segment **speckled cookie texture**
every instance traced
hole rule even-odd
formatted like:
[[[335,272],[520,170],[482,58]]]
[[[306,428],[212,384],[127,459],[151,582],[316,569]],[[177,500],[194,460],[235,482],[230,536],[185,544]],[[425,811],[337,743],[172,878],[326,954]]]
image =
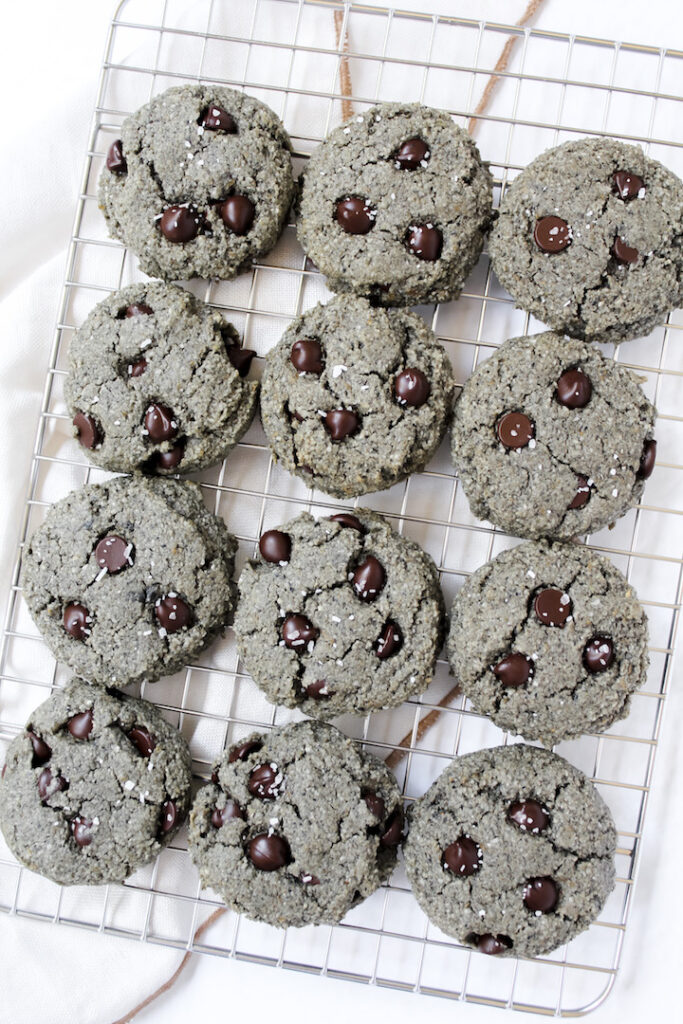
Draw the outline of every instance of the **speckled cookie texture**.
[[[367,300],[353,296],[338,296],[298,317],[267,356],[261,391],[261,418],[273,452],[286,469],[300,476],[311,486],[342,498],[382,490],[424,467],[438,448],[451,416],[454,386],[452,370],[447,354],[421,318],[409,311],[373,309]]]
[[[395,778],[380,760],[367,754],[335,728],[321,723],[303,722],[274,729],[270,734],[254,733],[226,752],[213,771],[212,781],[198,793],[191,812],[189,831],[190,854],[198,867],[202,885],[214,889],[233,910],[278,927],[340,922],[349,909],[374,892],[390,875],[396,862],[396,848],[402,837],[403,820],[400,797]]]
[[[453,603],[448,648],[452,669],[475,710],[488,716],[502,728],[548,745],[588,732],[600,732],[628,713],[631,693],[644,683],[648,664],[646,617],[630,584],[611,562],[580,544],[526,542],[503,553],[476,571],[463,586]]]
[[[645,481],[655,468],[656,442],[653,437],[656,412],[632,372],[605,357],[592,345],[549,333],[509,340],[474,372],[466,383],[454,409],[451,453],[473,513],[514,535],[532,538],[548,537],[564,539],[596,531],[616,520],[641,500]]]
[[[254,353],[240,347],[238,332],[221,315],[182,289],[159,282],[136,283],[116,292],[95,307],[73,338],[69,352],[69,375],[65,383],[65,396],[77,437],[92,461],[107,470],[129,472],[137,469],[158,475],[192,472],[222,460],[249,427],[257,405],[258,383],[244,379]]]
[[[585,138],[544,152],[519,174],[505,193],[489,244],[494,271],[518,304],[558,331],[594,341],[618,342],[647,334],[683,301],[683,183],[660,163],[645,156],[642,149],[613,140]]]
[[[150,703],[76,678],[35,710],[26,728],[10,745],[0,788],[0,827],[13,854],[27,867],[63,885],[90,885],[122,881],[138,868],[152,860],[171,840],[189,809],[191,793],[191,761],[186,741]]]
[[[492,216],[492,179],[472,139],[443,111],[413,104],[376,105],[335,129],[313,153],[303,174],[298,235],[306,254],[326,276],[331,290],[368,296],[380,305],[407,305],[456,299],[468,274],[478,260]]]
[[[229,279],[273,247],[281,231],[294,194],[289,137],[274,112],[263,103],[240,92],[218,86],[186,85],[167,89],[123,122],[121,137],[111,145],[100,179],[98,198],[112,236],[119,239],[137,255],[144,273],[169,280],[199,277]]]
[[[199,654],[228,625],[237,593],[231,578],[237,542],[220,519],[206,510],[198,485],[138,476],[113,480],[76,490],[50,508],[43,523],[33,534],[24,557],[23,592],[33,618],[54,655],[89,680],[123,685],[172,674]]]
[[[587,928],[598,915],[614,885],[616,833],[609,810],[590,781],[564,759],[548,751],[522,744],[479,751],[456,759],[409,811],[409,832],[404,845],[406,868],[415,896],[430,920],[446,933],[486,954],[532,956],[546,954]]]
[[[363,509],[316,520],[306,512],[260,538],[259,558],[246,564],[239,581],[240,599],[235,621],[238,649],[248,671],[272,703],[295,707],[316,718],[330,718],[345,712],[364,714],[371,710],[394,706],[428,687],[442,642],[444,626],[443,603],[436,568],[430,557],[415,543],[399,535],[381,516]]]

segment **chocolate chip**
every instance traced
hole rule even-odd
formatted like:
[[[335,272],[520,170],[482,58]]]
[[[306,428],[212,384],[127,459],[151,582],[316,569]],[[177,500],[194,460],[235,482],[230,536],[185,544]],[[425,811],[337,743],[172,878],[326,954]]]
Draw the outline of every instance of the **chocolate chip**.
[[[292,542],[290,536],[286,533],[276,530],[270,530],[263,533],[259,541],[259,551],[264,560],[270,563],[280,564],[289,562],[291,555]]]
[[[305,647],[308,643],[313,642],[319,638],[319,632],[305,616],[298,614],[290,614],[285,617],[282,625],[281,634],[286,646],[291,649],[298,650]]]
[[[568,507],[573,510],[579,509],[585,506],[589,501],[591,493],[591,487],[586,477],[578,473],[576,478],[577,484],[577,489],[573,499]]]
[[[125,174],[127,171],[127,163],[123,153],[122,142],[119,138],[111,144],[108,150],[106,158],[106,167],[110,172],[118,174]]]
[[[378,820],[382,820],[385,816],[386,811],[385,802],[382,797],[377,794],[374,790],[363,790],[361,795],[369,810]]]
[[[355,594],[362,601],[369,602],[374,601],[385,586],[386,580],[386,573],[381,563],[374,556],[370,555],[362,563],[357,566],[353,574],[352,583]]]
[[[210,781],[215,784],[218,784],[219,780],[218,770],[213,770],[210,777]]]
[[[167,407],[158,403],[153,403],[146,409],[144,417],[144,427],[150,439],[156,443],[170,440],[178,434],[178,427],[174,417],[174,413]]]
[[[245,349],[235,344],[227,347],[227,355],[233,367],[237,370],[240,377],[246,377],[248,373],[253,359],[256,355],[255,350]]]
[[[88,610],[84,605],[75,602],[67,605],[64,610],[63,619],[63,626],[66,632],[75,639],[82,641],[89,637],[91,633],[92,618]]]
[[[211,823],[216,828],[222,827],[227,821],[235,819],[244,819],[245,815],[239,804],[234,800],[229,798],[222,808],[215,807],[211,815]]]
[[[595,635],[588,640],[584,647],[583,654],[583,663],[586,669],[592,673],[598,673],[603,671],[610,667],[614,660],[614,644],[610,637],[603,635]]]
[[[27,734],[31,742],[33,748],[32,761],[32,766],[34,768],[46,763],[50,758],[52,753],[51,749],[46,742],[29,728]]]
[[[611,253],[618,262],[624,264],[631,264],[636,262],[639,254],[637,249],[632,247],[627,244],[623,237],[617,235],[614,240],[613,244],[611,248]]]
[[[345,232],[353,234],[367,234],[375,224],[376,211],[367,200],[356,197],[347,197],[336,203],[335,216],[337,222]]]
[[[282,836],[260,833],[251,839],[247,847],[247,853],[252,863],[258,870],[269,871],[276,870],[288,864],[291,859],[291,852],[288,841]]]
[[[539,249],[546,253],[555,254],[561,252],[571,244],[572,238],[571,229],[566,221],[556,216],[550,215],[537,220],[534,229],[534,240]]]
[[[394,378],[394,394],[399,405],[403,406],[420,407],[428,400],[431,390],[431,385],[423,372],[416,368],[407,368]]]
[[[322,373],[324,366],[322,355],[322,348],[319,342],[313,339],[298,339],[292,346],[290,356],[291,362],[298,372],[319,375]]]
[[[166,471],[175,469],[181,463],[185,450],[185,442],[182,438],[169,451],[158,451],[154,453],[152,460],[153,466],[158,470],[162,470]]]
[[[556,588],[545,588],[537,593],[533,603],[534,612],[538,620],[546,626],[563,628],[572,611],[572,601],[566,593]]]
[[[233,117],[221,107],[210,103],[208,107],[202,114],[199,123],[204,128],[211,131],[223,131],[229,134],[235,134],[237,131],[237,125]]]
[[[329,691],[327,681],[323,679],[319,679],[310,684],[305,687],[304,692],[307,697],[316,700],[321,700],[332,696],[333,691]]]
[[[156,738],[146,727],[139,725],[135,725],[127,734],[132,743],[143,757],[150,757],[156,746],[157,742]]]
[[[582,408],[586,406],[590,400],[592,393],[592,384],[590,378],[581,370],[574,368],[564,372],[557,381],[556,398],[561,405],[571,409]]]
[[[394,158],[396,168],[403,170],[416,170],[420,165],[429,160],[431,153],[428,145],[420,138],[414,137],[403,142],[396,152]]]
[[[45,802],[48,797],[59,791],[65,791],[68,787],[68,782],[59,774],[54,776],[49,768],[44,768],[38,779],[37,785],[38,791],[41,801]]]
[[[160,627],[166,630],[169,635],[189,626],[193,623],[193,615],[189,605],[175,593],[170,593],[157,600],[154,607],[155,616]]]
[[[356,413],[351,410],[345,409],[327,411],[324,421],[325,426],[333,441],[340,441],[357,433],[360,428],[361,422],[360,418]]]
[[[246,195],[231,195],[219,206],[219,213],[225,225],[236,235],[241,236],[246,235],[253,223],[255,215],[255,205]]]
[[[169,832],[175,827],[178,817],[178,812],[176,804],[173,800],[169,799],[162,806],[161,832],[164,834]]]
[[[521,652],[511,652],[498,662],[491,670],[504,687],[518,687],[523,685],[533,677],[534,671],[534,662]]]
[[[281,793],[283,786],[283,777],[277,765],[273,762],[259,764],[251,771],[247,786],[250,793],[264,800],[273,800]]]
[[[437,260],[441,254],[443,242],[442,232],[431,224],[411,226],[408,230],[405,239],[408,250],[420,260],[432,262]]]
[[[522,830],[538,834],[547,828],[550,820],[548,812],[544,809],[540,803],[532,799],[520,800],[510,804],[507,811],[507,819]]]
[[[161,216],[159,223],[160,229],[165,238],[173,243],[185,243],[193,239],[198,235],[203,219],[196,207],[190,203],[183,205],[172,205],[165,209]]]
[[[89,449],[93,449],[102,443],[102,433],[98,423],[92,416],[79,412],[73,417],[73,425],[77,431],[77,439],[84,448]]]
[[[77,714],[67,720],[66,726],[70,734],[75,738],[79,740],[86,740],[92,731],[93,725],[93,713],[91,708],[85,711]]]
[[[403,829],[403,813],[400,807],[394,810],[387,820],[384,831],[380,836],[380,845],[386,848],[391,848],[397,846],[401,840]]]
[[[488,933],[478,936],[474,935],[469,937],[478,950],[483,953],[489,955],[498,955],[513,947],[513,941],[507,936],[501,934],[495,935]]]
[[[399,626],[394,620],[388,620],[385,624],[381,634],[375,642],[374,648],[375,652],[380,660],[384,660],[399,652],[403,645],[403,636]]]
[[[153,309],[147,304],[143,302],[133,303],[126,307],[124,313],[124,318],[129,318],[144,315],[149,315],[153,313]]]
[[[108,573],[115,574],[133,564],[133,545],[120,536],[111,534],[102,538],[95,547],[95,560],[101,569],[106,569]]]
[[[299,881],[304,885],[309,886],[315,886],[320,884],[320,879],[316,876],[312,874],[305,872],[301,872],[299,876]]]
[[[517,449],[527,446],[535,435],[535,425],[525,414],[515,411],[506,413],[499,418],[496,425],[496,433],[501,443],[508,449]]]
[[[651,476],[655,466],[657,446],[657,440],[650,439],[645,442],[636,476],[640,479],[647,479]]]
[[[358,518],[352,514],[344,513],[340,513],[328,517],[331,521],[339,523],[343,527],[353,528],[363,535],[366,533],[366,529]]]
[[[612,177],[613,183],[613,190],[619,198],[626,202],[639,197],[640,191],[645,188],[644,181],[640,176],[624,170],[620,170],[613,173]]]
[[[523,902],[528,909],[534,912],[543,914],[551,912],[557,905],[559,894],[557,886],[553,879],[547,876],[530,878],[523,889]]]
[[[481,866],[482,857],[481,850],[478,844],[468,836],[463,835],[444,849],[441,860],[442,867],[459,876],[470,876],[478,872]]]
[[[80,816],[77,816],[69,821],[69,827],[77,846],[83,848],[91,844],[93,840],[93,836],[91,830],[93,826],[93,822]]]
[[[129,377],[136,378],[141,376],[146,370],[148,366],[148,362],[144,356],[141,356],[133,362],[128,364],[127,372]]]
[[[228,763],[233,763],[238,760],[243,761],[252,753],[260,750],[262,746],[262,742],[258,740],[251,740],[232,748],[228,758]]]

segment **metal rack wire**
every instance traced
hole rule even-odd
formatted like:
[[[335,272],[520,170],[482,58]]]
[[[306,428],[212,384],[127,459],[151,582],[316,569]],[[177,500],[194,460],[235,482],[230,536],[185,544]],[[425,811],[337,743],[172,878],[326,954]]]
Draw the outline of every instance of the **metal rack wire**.
[[[0,742],[12,739],[36,704],[69,676],[48,654],[20,598],[22,547],[50,504],[81,483],[102,479],[71,439],[61,392],[72,331],[103,294],[141,277],[134,256],[107,237],[94,192],[105,153],[125,115],[171,84],[201,80],[245,89],[277,110],[293,138],[297,166],[341,117],[341,50],[334,35],[332,11],[341,9],[357,112],[380,99],[411,99],[446,107],[465,126],[507,36],[520,39],[488,112],[478,117],[477,141],[494,174],[498,198],[513,175],[541,150],[575,135],[613,135],[636,142],[679,174],[683,173],[683,137],[669,137],[682,124],[683,100],[675,91],[683,70],[682,52],[453,18],[395,11],[327,0],[244,0],[239,5],[203,0],[123,0],[110,26],[65,277],[64,289],[43,399],[0,660]],[[593,778],[613,811],[618,830],[617,885],[598,922],[567,946],[544,958],[497,961],[471,953],[430,925],[414,901],[400,863],[390,882],[337,926],[278,931],[226,912],[200,941],[194,931],[219,904],[213,893],[201,891],[181,834],[153,865],[136,873],[124,886],[62,889],[20,868],[0,842],[0,909],[45,920],[311,973],[551,1015],[581,1015],[602,1003],[614,983],[631,902],[644,818],[681,607],[683,564],[676,547],[683,478],[677,456],[683,437],[683,417],[678,415],[683,349],[683,317],[675,314],[649,338],[625,344],[614,358],[638,371],[648,395],[659,407],[659,460],[641,506],[588,542],[612,558],[634,584],[650,618],[650,672],[628,718],[606,733],[563,744],[558,750]],[[200,779],[227,743],[254,727],[267,727],[301,716],[267,704],[240,665],[231,634],[182,673],[143,689],[190,741],[195,772]],[[443,446],[426,472],[362,502],[382,512],[433,555],[448,601],[471,571],[514,541],[472,517]],[[453,755],[509,739],[459,698],[421,739],[417,725],[450,688],[446,662],[441,660],[429,691],[395,711],[339,720],[339,726],[381,757],[399,748],[400,736],[412,735],[398,774],[406,802],[421,794]],[[305,508],[317,512],[339,506],[276,467],[256,423],[226,463],[199,476],[207,502],[240,539],[239,570],[262,531]],[[290,223],[274,252],[235,282],[190,282],[192,290],[223,311],[262,358],[294,315],[328,295],[321,276],[306,262]],[[450,353],[460,383],[505,338],[541,327],[517,310],[492,276],[484,255],[459,302],[420,310]]]

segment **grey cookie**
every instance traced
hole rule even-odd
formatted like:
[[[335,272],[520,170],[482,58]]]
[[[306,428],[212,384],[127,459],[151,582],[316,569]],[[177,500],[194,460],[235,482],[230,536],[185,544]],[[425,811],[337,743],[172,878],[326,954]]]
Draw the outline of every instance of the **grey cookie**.
[[[550,537],[563,539],[594,532],[611,523],[640,501],[645,481],[654,469],[656,446],[653,436],[656,411],[647,399],[633,373],[602,355],[594,345],[550,334],[510,339],[475,371],[465,385],[454,409],[451,453],[473,513],[512,534],[529,538]]]
[[[75,433],[91,461],[108,470],[129,472],[138,469],[155,474],[188,473],[221,461],[246,431],[257,407],[258,383],[244,380],[254,353],[240,347],[237,332],[223,317],[188,292],[160,282],[136,283],[110,295],[93,309],[72,340],[69,352],[69,371],[64,390]]]
[[[492,215],[492,179],[472,139],[445,112],[415,104],[392,103],[372,107],[335,129],[311,156],[303,175],[298,235],[305,252],[327,278],[331,290],[369,296],[380,305],[407,305],[456,299],[467,276],[479,258]]]
[[[415,543],[397,534],[381,516],[361,508],[317,521],[306,512],[260,538],[260,560],[247,562],[239,581],[240,599],[234,622],[239,652],[249,672],[272,703],[299,708],[314,718],[330,718],[345,712],[364,714],[374,709],[396,706],[409,697],[427,689],[443,639],[444,623],[443,602],[436,568],[430,557]]]
[[[457,758],[409,810],[409,832],[404,844],[406,870],[417,900],[434,925],[462,942],[488,954],[533,956],[548,953],[590,926],[598,915],[614,885],[616,834],[609,810],[588,778],[555,753],[521,744],[479,751]]]
[[[89,885],[122,881],[138,868],[150,861],[172,840],[190,806],[191,762],[188,747],[180,733],[167,723],[151,703],[75,678],[36,709],[25,729],[10,745],[0,789],[0,824],[7,843],[18,860],[27,867],[63,885]]]
[[[557,330],[587,340],[617,342],[646,335],[683,301],[683,183],[660,163],[647,157],[640,148],[609,139],[584,139],[565,143],[540,155],[516,178],[505,193],[489,245],[494,270],[517,304]]]
[[[120,139],[111,146],[100,178],[98,198],[112,236],[119,239],[137,255],[143,272],[169,280],[194,277],[229,279],[273,247],[281,231],[294,195],[289,138],[275,112],[261,102],[240,92],[219,86],[185,85],[166,90],[124,121]]]
[[[402,837],[403,819],[400,796],[395,778],[382,762],[363,751],[335,728],[320,723],[302,722],[274,729],[271,733],[254,733],[226,752],[215,767],[211,782],[198,793],[190,815],[189,847],[203,886],[215,889],[233,910],[278,927],[340,922],[349,909],[370,895],[389,877],[396,863],[396,848]]]
[[[634,591],[620,571],[609,560],[580,544],[526,542],[502,553],[474,573],[460,590],[453,604],[448,649],[452,669],[475,710],[490,717],[501,728],[548,745],[589,732],[600,732],[628,714],[631,695],[645,680],[648,662],[647,620]]]
[[[420,317],[408,311],[375,309],[363,298],[341,295],[297,318],[266,357],[261,396],[261,417],[271,448],[287,470],[303,478],[310,486],[342,498],[382,490],[424,468],[441,441],[450,418],[454,386],[452,369],[446,352]]]
[[[187,664],[223,631],[235,606],[236,588],[231,578],[237,543],[221,520],[206,509],[196,484],[134,476],[121,478],[76,490],[50,508],[42,525],[33,534],[24,556],[23,592],[33,618],[54,655],[89,680],[124,685],[171,674]]]

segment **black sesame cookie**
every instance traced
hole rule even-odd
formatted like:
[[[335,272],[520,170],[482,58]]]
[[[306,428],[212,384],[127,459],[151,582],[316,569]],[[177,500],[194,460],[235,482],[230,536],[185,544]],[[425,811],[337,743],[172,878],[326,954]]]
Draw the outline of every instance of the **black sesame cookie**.
[[[27,867],[63,885],[89,885],[122,881],[138,868],[152,860],[174,836],[189,808],[191,793],[191,760],[186,741],[149,702],[75,678],[63,689],[57,691],[34,712],[26,729],[10,743],[0,788],[0,824],[7,843],[18,860]]]
[[[410,696],[424,691],[429,684],[444,635],[443,601],[436,568],[430,557],[415,543],[397,534],[381,516],[361,508],[316,520],[306,512],[260,538],[260,560],[247,562],[239,581],[240,598],[234,622],[238,649],[249,673],[273,703],[297,708],[316,718],[330,718],[345,712],[364,714],[374,709],[396,706]]]
[[[205,509],[198,486],[169,479],[148,479],[136,475],[78,489],[51,507],[44,521],[31,538],[24,556],[23,587],[29,610],[54,655],[89,680],[124,685],[173,673],[198,655],[227,625],[235,603],[236,589],[231,579],[237,542],[220,519]]]
[[[332,726],[307,721],[283,726],[265,734],[254,733],[226,752],[213,770],[211,782],[199,791],[190,814],[189,847],[203,886],[213,888],[233,910],[278,927],[340,922],[348,910],[374,892],[390,875],[396,863],[396,848],[402,838],[403,818],[400,795],[395,778],[382,762],[365,752]]]
[[[244,380],[255,352],[241,348],[236,330],[218,313],[184,290],[159,282],[136,283],[112,294],[95,307],[74,336],[69,350],[70,372],[63,388],[76,435],[92,461],[108,470],[129,472],[137,469],[159,474],[192,472],[222,460],[249,427],[257,405],[258,383]]]
[[[647,157],[640,148],[609,139],[584,139],[565,143],[540,155],[516,178],[505,193],[489,244],[493,267],[499,279],[520,306],[557,330],[587,340],[617,342],[647,334],[683,301],[683,183],[660,163]]]
[[[166,90],[124,121],[120,138],[110,146],[100,180],[98,197],[112,236],[119,239],[139,257],[141,269],[147,274],[173,280],[199,277],[229,279],[275,245],[294,196],[289,137],[274,112],[259,100],[222,86],[184,85]]]
[[[418,902],[435,926],[486,954],[532,956],[546,954],[584,930],[596,919],[614,885],[616,834],[609,810],[588,778],[562,758],[548,751],[522,744],[479,751],[457,758],[409,810],[409,832],[404,844],[406,870]]]
[[[628,714],[631,694],[644,682],[648,664],[647,619],[630,584],[610,561],[581,544],[526,542],[504,552],[476,571],[459,591],[452,608],[448,649],[452,669],[475,710],[490,717],[499,727],[551,746],[563,739],[589,732],[600,732]]]
[[[366,295],[379,305],[403,305],[452,300],[460,294],[464,281],[479,258],[492,215],[492,179],[472,139],[445,112],[415,104],[378,104],[335,129],[312,154],[303,174],[298,235],[305,252],[327,278],[331,290]]]
[[[311,486],[339,497],[350,497],[384,489],[426,466],[444,435],[451,414],[454,384],[448,355],[421,318],[410,311],[373,309],[367,300],[353,296],[338,296],[296,318],[266,358],[261,395],[261,418],[273,452],[289,472],[296,473]]]
[[[455,406],[452,434],[452,456],[474,514],[519,537],[567,539],[599,530],[627,512],[641,499],[645,481],[654,469],[657,442],[652,438],[656,413],[632,372],[602,355],[594,345],[547,333],[508,340],[469,377]]]

